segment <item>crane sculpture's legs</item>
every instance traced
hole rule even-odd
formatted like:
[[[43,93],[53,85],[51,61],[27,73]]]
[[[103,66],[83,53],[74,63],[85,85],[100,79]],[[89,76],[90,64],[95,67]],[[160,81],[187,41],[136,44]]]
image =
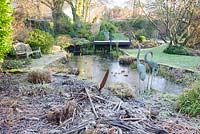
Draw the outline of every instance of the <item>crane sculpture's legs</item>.
[[[139,84],[138,91],[138,95],[140,95],[140,75],[139,77]]]
[[[151,81],[152,73],[151,69],[149,67],[149,74],[147,84],[147,88],[146,88],[148,93],[148,90],[149,92],[151,87],[150,86]]]
[[[150,89],[149,87],[151,74],[149,74],[147,84],[147,89],[146,87],[147,91]]]
[[[151,90],[152,86],[152,83],[154,76],[152,74],[151,78],[150,87]]]

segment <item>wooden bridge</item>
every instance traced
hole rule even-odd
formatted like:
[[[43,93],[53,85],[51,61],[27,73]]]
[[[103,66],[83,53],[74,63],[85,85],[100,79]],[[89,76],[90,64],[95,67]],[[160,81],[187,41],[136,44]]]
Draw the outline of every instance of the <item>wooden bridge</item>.
[[[112,41],[108,40],[109,41],[94,41],[93,44],[93,48],[96,53],[96,48],[99,47],[97,48],[102,48],[109,47],[109,52],[111,52],[113,47],[116,47],[118,45],[119,48],[128,48],[131,44],[132,43],[128,40],[110,40]]]

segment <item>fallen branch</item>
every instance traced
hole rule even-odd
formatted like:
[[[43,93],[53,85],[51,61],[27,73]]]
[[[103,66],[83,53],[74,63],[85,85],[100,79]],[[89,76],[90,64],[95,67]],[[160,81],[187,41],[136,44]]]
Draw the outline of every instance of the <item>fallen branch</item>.
[[[92,100],[88,91],[86,87],[85,89],[86,93],[89,99],[92,109],[93,112],[96,118],[98,118],[98,115],[97,114],[94,106]]]
[[[108,119],[103,119],[103,122],[117,127],[125,129],[130,131],[133,130],[137,129],[137,127],[136,126],[132,126],[128,125],[124,122],[120,120]]]
[[[109,72],[109,70],[107,70],[103,78],[99,88],[98,90],[101,91],[101,90],[105,85],[108,78]]]
[[[143,118],[123,118],[120,120],[127,121],[139,121],[139,122],[147,119]]]
[[[83,129],[87,126],[89,121],[86,121],[82,123],[78,126],[74,127],[73,127],[69,129],[65,130],[65,132],[63,133],[68,134],[73,133],[77,131],[79,131]]]
[[[121,100],[118,106],[117,111],[119,111],[122,103],[123,103]]]
[[[95,95],[94,95],[90,97],[95,98],[96,98],[100,100],[104,101],[108,103],[117,104],[119,102],[114,102],[107,100],[102,97]]]
[[[57,127],[54,129],[56,130],[60,128],[68,123],[73,119],[71,118],[68,119],[62,123]]]

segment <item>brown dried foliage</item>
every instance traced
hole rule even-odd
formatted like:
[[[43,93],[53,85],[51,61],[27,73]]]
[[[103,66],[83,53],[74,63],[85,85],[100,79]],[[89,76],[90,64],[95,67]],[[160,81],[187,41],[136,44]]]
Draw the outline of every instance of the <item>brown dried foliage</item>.
[[[121,56],[123,57],[119,57],[119,62],[120,64],[124,64],[128,65],[134,62],[135,58],[131,56]]]
[[[37,70],[33,71],[32,70],[29,74],[28,72],[28,81],[35,84],[40,83],[50,83],[51,81],[52,75],[50,71],[42,70]]]
[[[53,122],[57,124],[59,124],[73,116],[73,115],[77,108],[77,104],[75,100],[69,100],[71,101],[66,101],[64,105],[65,106],[56,107],[52,109],[50,109],[50,110],[47,114],[47,119],[49,122]]]

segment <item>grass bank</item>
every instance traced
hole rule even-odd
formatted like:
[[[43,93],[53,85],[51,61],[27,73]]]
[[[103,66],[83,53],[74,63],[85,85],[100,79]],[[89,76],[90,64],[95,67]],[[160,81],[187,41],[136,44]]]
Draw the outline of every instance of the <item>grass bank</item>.
[[[199,64],[200,66],[200,57],[196,56],[192,56],[176,55],[163,53],[163,50],[168,46],[166,45],[163,45],[153,48],[142,49],[141,52],[140,58],[143,59],[146,52],[148,51],[152,51],[154,53],[153,60],[160,64],[162,64],[170,66],[177,68],[180,68],[192,70],[196,72],[200,72],[196,68]],[[137,55],[138,50],[136,49],[123,49],[121,50],[130,55],[132,55],[136,57]]]

